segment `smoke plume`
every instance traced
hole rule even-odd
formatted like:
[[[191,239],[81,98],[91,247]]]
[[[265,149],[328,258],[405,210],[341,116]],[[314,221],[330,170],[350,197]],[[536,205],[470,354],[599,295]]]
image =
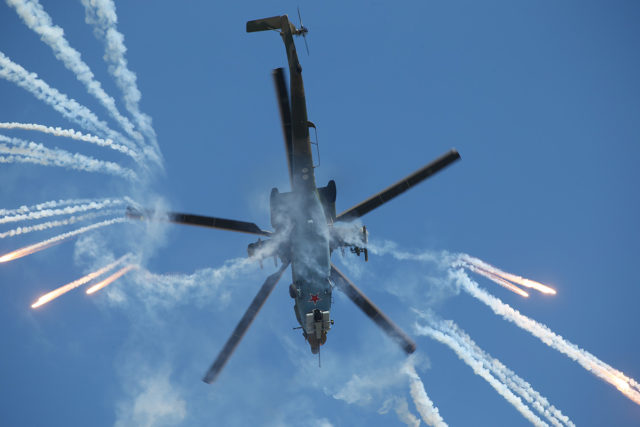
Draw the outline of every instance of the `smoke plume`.
[[[0,224],[14,222],[38,219],[63,215],[68,215],[91,210],[101,210],[123,205],[125,201],[122,199],[112,199],[106,198],[106,199],[54,201],[48,202],[32,207],[28,207],[24,206],[18,209],[0,211],[0,215],[5,215],[0,217]],[[62,203],[64,207],[57,208]]]
[[[139,105],[141,94],[136,84],[137,76],[129,69],[125,54],[127,49],[124,44],[124,35],[117,30],[117,18],[115,6],[112,0],[81,0],[85,10],[85,21],[94,27],[94,33],[98,39],[103,41],[105,48],[104,58],[108,65],[109,72],[122,92],[125,106],[144,135],[151,143],[152,153],[148,153],[153,156],[160,166],[162,159],[155,132],[152,126],[151,118],[140,111]]]
[[[413,359],[410,357],[403,367],[403,372],[409,377],[410,383],[410,393],[415,405],[423,420],[428,426],[442,427],[446,427],[447,425],[439,414],[439,411],[426,393],[423,383],[416,371],[413,363]]]
[[[65,118],[79,125],[88,131],[96,133],[123,144],[135,151],[136,146],[129,140],[119,133],[109,128],[105,122],[98,119],[97,116],[86,107],[81,105],[76,101],[67,97],[56,89],[51,87],[34,73],[30,73],[21,66],[17,64],[0,51],[0,77],[12,82],[26,90],[40,100],[49,105],[61,114]]]
[[[611,384],[627,397],[640,406],[640,385],[633,379],[628,377],[618,370],[603,362],[590,353],[580,348],[552,331],[546,326],[522,314],[494,296],[483,290],[461,270],[450,271],[450,278],[469,294],[489,307],[496,314],[522,328],[541,340],[545,344],[567,356],[595,375]]]
[[[488,370],[501,383],[519,396],[552,424],[557,427],[568,426],[574,426],[570,419],[552,405],[526,381],[509,369],[503,364],[480,348],[473,340],[452,321],[436,320],[434,314],[428,315],[420,313],[421,317],[429,322],[429,325],[415,325],[416,332],[421,335],[426,335],[447,345],[458,354],[463,361],[471,360],[475,361]],[[459,355],[464,352],[464,357]]]
[[[138,179],[138,175],[131,169],[125,168],[114,162],[100,160],[77,153],[72,153],[58,148],[50,149],[41,144],[16,138],[10,138],[0,134],[0,140],[6,143],[0,143],[0,153],[9,155],[3,163],[31,163],[46,166],[54,166],[90,172],[97,172],[109,174],[134,181]]]
[[[53,228],[70,225],[83,221],[116,214],[119,212],[112,210],[106,210],[108,211],[96,212],[83,215],[73,216],[69,218],[61,220],[48,221],[43,223],[30,226],[19,227],[5,232],[0,232],[0,238],[12,237],[37,231],[41,231]]]
[[[117,110],[115,100],[104,91],[100,82],[96,80],[94,74],[86,63],[81,59],[81,55],[77,50],[70,46],[64,35],[64,30],[60,27],[53,24],[52,19],[37,0],[7,0],[8,4],[16,9],[17,13],[28,27],[39,35],[42,41],[52,49],[57,59],[63,62],[66,68],[73,72],[79,81],[84,84],[89,94],[95,97],[106,108],[109,113],[128,134],[141,145],[145,142],[139,132],[135,131],[133,124]]]
[[[109,148],[122,153],[132,158],[138,162],[142,161],[139,153],[124,145],[114,143],[111,139],[104,139],[94,135],[88,134],[84,134],[78,131],[71,129],[63,129],[59,127],[52,127],[39,124],[10,122],[0,122],[0,129],[17,129],[38,131],[56,136],[67,137],[74,140],[88,142],[100,146]]]

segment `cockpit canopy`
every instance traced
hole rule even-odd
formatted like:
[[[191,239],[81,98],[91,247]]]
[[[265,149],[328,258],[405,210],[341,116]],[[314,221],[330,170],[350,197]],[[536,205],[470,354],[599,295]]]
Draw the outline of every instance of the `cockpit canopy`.
[[[306,314],[304,326],[304,336],[310,345],[312,354],[318,354],[320,346],[325,344],[327,337],[327,333],[331,328],[332,322],[330,319],[330,311],[321,311],[320,309],[316,309],[311,312]]]

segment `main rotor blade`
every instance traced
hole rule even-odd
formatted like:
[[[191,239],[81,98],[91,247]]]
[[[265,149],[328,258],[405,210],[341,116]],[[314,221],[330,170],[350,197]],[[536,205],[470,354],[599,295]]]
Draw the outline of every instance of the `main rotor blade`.
[[[242,338],[279,280],[290,263],[284,263],[278,271],[268,277],[246,311],[238,324],[204,377],[203,381],[209,384],[213,383],[225,365]]]
[[[273,70],[273,77],[275,86],[282,126],[289,174],[291,184],[293,184],[293,173],[292,169],[293,163],[292,121],[289,97],[285,80],[283,68],[277,68]]]
[[[409,354],[413,353],[416,348],[415,342],[409,338],[407,334],[394,323],[370,300],[341,272],[332,263],[330,276],[333,281],[352,301],[388,335],[399,344],[404,351]]]
[[[180,224],[200,226],[259,235],[270,236],[272,233],[268,231],[262,230],[254,223],[214,217],[172,212],[156,212],[149,210],[140,210],[129,206],[125,209],[127,218],[143,220],[147,219],[152,220],[162,220]]]
[[[357,205],[337,215],[336,221],[350,221],[362,216],[387,202],[441,170],[452,163],[460,159],[460,156],[456,149],[451,149],[450,151],[427,165],[384,190],[374,195]]]

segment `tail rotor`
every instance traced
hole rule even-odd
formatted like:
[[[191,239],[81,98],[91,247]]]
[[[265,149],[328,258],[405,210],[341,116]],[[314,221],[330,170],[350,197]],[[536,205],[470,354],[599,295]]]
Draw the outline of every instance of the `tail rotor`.
[[[305,27],[302,22],[300,11],[299,7],[298,6],[297,10],[299,21],[298,35],[302,35],[304,40],[305,47],[308,55],[309,55],[309,50],[308,45],[306,39],[306,35],[308,32],[308,28]]]

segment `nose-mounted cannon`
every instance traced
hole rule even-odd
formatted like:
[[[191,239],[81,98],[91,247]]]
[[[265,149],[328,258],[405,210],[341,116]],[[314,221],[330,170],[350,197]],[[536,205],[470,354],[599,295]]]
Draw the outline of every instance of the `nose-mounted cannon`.
[[[317,354],[321,345],[325,344],[327,337],[327,333],[331,328],[333,322],[330,318],[330,311],[322,311],[319,309],[315,309],[312,313],[307,313],[305,317],[304,336],[309,343],[313,354]]]

